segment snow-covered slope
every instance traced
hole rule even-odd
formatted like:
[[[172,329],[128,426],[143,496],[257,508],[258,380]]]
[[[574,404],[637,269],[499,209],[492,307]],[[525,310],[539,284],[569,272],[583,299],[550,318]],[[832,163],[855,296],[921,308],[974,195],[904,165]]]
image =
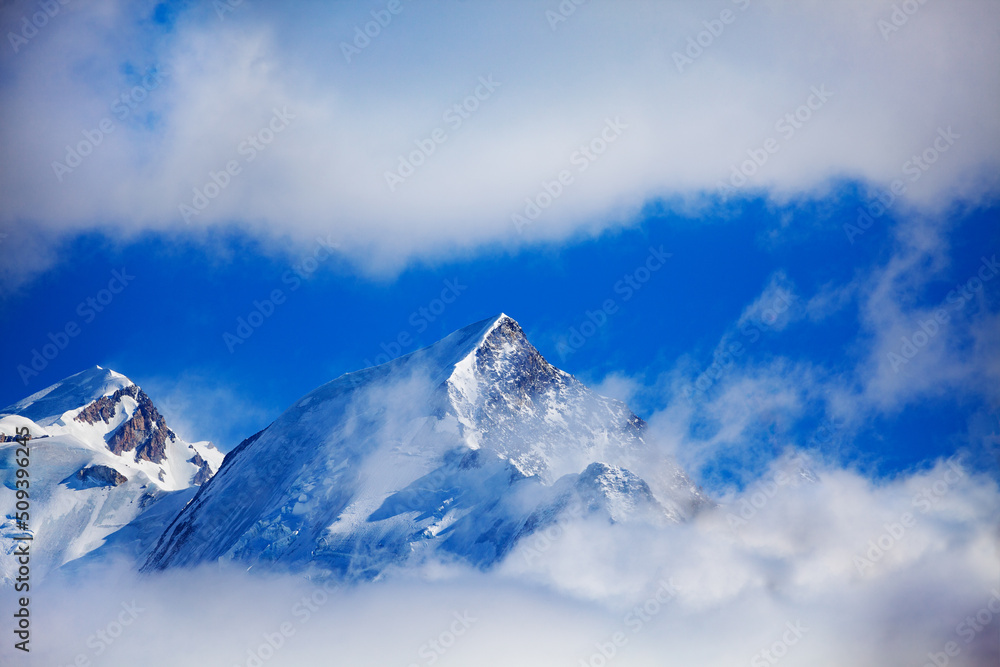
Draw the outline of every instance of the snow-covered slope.
[[[169,496],[193,496],[193,486],[203,483],[220,467],[223,455],[208,442],[187,443],[175,435],[145,393],[125,376],[97,366],[70,377],[0,411],[0,477],[0,483],[11,492],[16,488],[17,443],[11,441],[19,429],[29,429],[29,530],[32,535],[32,576],[41,577],[48,571],[99,548],[110,534],[131,523]],[[15,523],[15,493],[4,493],[0,498],[3,521],[0,527],[0,547],[8,554],[14,550],[14,536],[24,534]],[[10,583],[16,559],[4,558],[0,567],[0,581]],[[144,553],[156,540],[155,534],[128,544],[134,553]]]
[[[520,538],[556,520],[571,505],[614,521],[682,521],[707,501],[673,462],[659,457],[643,439],[645,424],[620,402],[598,396],[569,375],[549,364],[527,340],[517,322],[502,315],[465,327],[433,345],[380,366],[340,376],[303,397],[273,423],[228,454],[218,474],[205,484],[165,532],[144,567],[154,569],[225,559],[253,565],[332,573],[351,578],[374,578],[391,565],[432,553],[453,556],[485,568],[501,559]],[[637,465],[652,475],[646,482],[629,469]]]

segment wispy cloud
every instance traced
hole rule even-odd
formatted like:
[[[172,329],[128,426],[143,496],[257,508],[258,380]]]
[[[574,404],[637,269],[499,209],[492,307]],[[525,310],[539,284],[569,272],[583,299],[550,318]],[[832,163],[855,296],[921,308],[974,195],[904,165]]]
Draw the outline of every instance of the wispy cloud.
[[[169,377],[133,378],[142,387],[163,415],[171,429],[187,441],[209,440],[223,452],[234,448],[244,438],[253,434],[241,430],[249,423],[256,423],[260,429],[265,427],[280,413],[257,404],[251,395],[237,391],[231,386],[224,384],[218,379],[196,371],[183,371]]]
[[[70,581],[51,579],[39,591],[37,603],[49,611],[37,619],[38,658],[69,665],[77,654],[106,665],[196,663],[287,665],[319,664],[332,658],[355,665],[560,664],[614,652],[606,664],[660,665],[664,658],[701,665],[747,664],[767,651],[787,652],[787,665],[920,664],[951,641],[960,649],[950,664],[977,666],[996,659],[996,612],[975,626],[964,620],[998,605],[994,574],[997,551],[994,529],[1000,497],[996,484],[953,461],[879,486],[845,469],[815,467],[810,475],[797,474],[801,460],[782,477],[774,470],[742,494],[725,497],[721,506],[704,512],[693,523],[656,529],[581,520],[566,523],[545,549],[526,560],[515,549],[497,572],[483,575],[440,563],[415,576],[396,574],[381,582],[347,588],[285,576],[255,575],[219,567],[168,572],[136,580],[125,567]],[[123,604],[140,611],[126,627],[119,624]]]

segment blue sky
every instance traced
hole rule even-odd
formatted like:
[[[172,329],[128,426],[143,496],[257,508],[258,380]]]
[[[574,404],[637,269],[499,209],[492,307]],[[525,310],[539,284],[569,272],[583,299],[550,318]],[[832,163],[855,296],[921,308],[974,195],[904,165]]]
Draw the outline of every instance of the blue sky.
[[[998,251],[996,75],[970,43],[996,52],[996,35],[980,34],[996,12],[984,4],[960,3],[950,12],[928,4],[896,34],[879,30],[892,3],[780,11],[771,3],[587,6],[553,25],[546,3],[403,5],[367,42],[356,35],[386,3],[304,3],[293,14],[248,1],[223,12],[196,3],[106,2],[86,8],[67,5],[30,39],[4,45],[0,82],[10,120],[3,129],[1,315],[7,323],[0,358],[0,403],[7,404],[95,363],[115,369],[142,385],[185,436],[214,440],[225,450],[267,424],[296,398],[342,373],[427,345],[469,323],[503,311],[516,318],[546,358],[604,392],[626,400],[709,486],[745,482],[788,446],[811,447],[818,427],[836,423],[824,452],[876,475],[893,475],[967,447],[983,467],[996,457],[1000,406],[1000,281],[987,281],[957,302],[948,297]],[[71,322],[81,331],[26,383],[18,369]],[[675,56],[725,9],[736,18],[681,68]],[[942,306],[950,314],[913,358],[895,366],[892,358]],[[244,342],[225,340],[276,289],[283,299]],[[134,276],[99,314],[79,305],[99,296],[118,270]],[[743,346],[693,399],[684,395],[733,343]],[[17,26],[30,5],[14,3],[2,13],[4,26]],[[870,228],[851,233],[861,208],[875,214]],[[514,218],[545,202],[535,220],[519,230]],[[444,291],[453,301],[428,317],[421,315]],[[897,183],[903,186],[882,215],[877,207]],[[95,143],[74,167],[70,148]],[[396,189],[388,189],[386,173],[404,174]],[[723,198],[718,184],[730,180],[738,189]],[[584,337],[589,315],[603,324]],[[610,298],[613,314],[595,315]],[[623,281],[647,277],[638,290]]]
[[[4,319],[20,323],[7,329],[2,357],[7,378],[0,401],[7,404],[94,363],[126,373],[180,419],[189,438],[211,438],[227,449],[267,424],[298,397],[337,375],[431,343],[455,329],[502,311],[518,319],[540,351],[558,366],[626,400],[647,420],[683,396],[662,377],[677,372],[692,382],[711,365],[719,342],[727,334],[744,344],[745,353],[697,401],[712,402],[733,382],[752,375],[750,368],[788,363],[813,366],[830,389],[854,386],[870,350],[858,311],[865,299],[853,295],[816,322],[803,315],[779,331],[760,320],[740,332],[739,318],[780,271],[794,288],[789,311],[800,313],[815,294],[871,276],[897,248],[891,229],[906,222],[894,220],[849,244],[841,224],[859,205],[852,188],[845,188],[836,206],[818,215],[813,205],[774,209],[757,199],[712,222],[665,213],[655,204],[629,227],[567,242],[512,252],[488,248],[470,258],[412,266],[393,278],[360,277],[342,257],[311,253],[271,256],[243,233],[220,234],[208,244],[153,235],[125,244],[113,244],[97,233],[68,240],[59,265],[4,302]],[[968,445],[983,447],[969,434],[977,415],[998,432],[989,399],[958,384],[949,390],[902,398],[889,407],[868,412],[844,432],[843,461],[869,464],[882,475],[905,470]],[[703,461],[705,479],[720,482],[744,467],[762,465],[788,445],[806,445],[830,409],[823,397],[815,396],[742,430],[733,452],[727,447]],[[956,220],[948,267],[909,298],[909,308],[938,304],[998,246],[997,211],[986,207]],[[30,367],[32,350],[41,348],[72,321],[82,330],[38,375],[21,378],[16,366]],[[224,340],[276,289],[285,297],[243,343]],[[644,265],[652,247],[671,256],[634,291],[622,280]],[[99,313],[85,303],[105,288],[117,269],[129,282]],[[969,321],[996,313],[1000,283],[986,283]],[[582,345],[570,337],[611,298],[614,310]],[[773,232],[787,216],[806,218],[810,234],[773,240]],[[708,439],[718,426],[711,416],[696,415],[689,424],[692,442]],[[944,332],[956,349],[968,346],[958,329]],[[436,314],[442,292],[452,301]]]

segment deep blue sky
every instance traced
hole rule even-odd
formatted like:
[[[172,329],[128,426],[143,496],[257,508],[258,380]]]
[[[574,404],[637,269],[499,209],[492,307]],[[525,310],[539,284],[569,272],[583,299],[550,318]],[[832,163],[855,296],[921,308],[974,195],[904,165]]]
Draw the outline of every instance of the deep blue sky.
[[[373,363],[402,333],[414,339],[400,354],[431,343],[457,328],[502,311],[518,320],[539,350],[554,364],[593,383],[612,373],[635,377],[648,388],[638,393],[632,407],[644,418],[677,399],[654,380],[686,358],[704,370],[723,334],[734,332],[742,311],[756,299],[777,270],[785,273],[803,302],[826,285],[845,285],[888,261],[898,245],[890,233],[896,222],[886,218],[850,245],[842,227],[859,205],[853,188],[845,187],[835,204],[775,207],[753,200],[715,210],[713,222],[659,213],[653,204],[633,227],[517,253],[483,251],[465,260],[413,267],[395,278],[364,278],[338,256],[326,260],[295,290],[287,277],[304,256],[271,256],[236,231],[203,244],[153,235],[117,246],[98,235],[76,237],[63,248],[60,264],[2,303],[0,313],[6,323],[1,359],[0,404],[6,405],[95,363],[115,369],[145,386],[158,403],[169,388],[192,391],[189,420],[205,432],[183,433],[189,438],[213,439],[226,450],[268,423],[299,396],[342,373]],[[878,460],[881,472],[890,473],[951,452],[965,443],[970,417],[990,410],[979,398],[947,394],[903,402],[898,409],[871,416],[852,439],[849,457]],[[783,358],[821,367],[827,375],[851,377],[864,347],[856,298],[818,322],[800,318],[781,331],[765,331],[757,341],[735,334],[748,345],[740,363],[747,367]],[[952,228],[951,266],[909,298],[911,307],[941,302],[956,282],[974,273],[982,255],[1000,247],[995,208],[957,218]],[[79,324],[82,332],[26,386],[16,369],[71,320]],[[287,297],[245,342],[230,352],[223,337],[277,288]],[[114,270],[123,268],[135,278],[91,323],[77,306],[106,286]],[[565,353],[570,327],[578,327],[610,297],[620,309],[575,352]],[[628,299],[614,285],[646,261],[650,247],[661,248],[673,255]],[[420,332],[409,317],[439,296],[449,280],[460,286],[460,296]],[[800,410],[786,432],[791,441],[805,442],[824,410],[821,403]],[[1000,281],[984,288],[985,304],[996,312]],[[227,393],[225,403],[202,402],[200,395]],[[710,421],[692,429],[695,437],[713,431]]]

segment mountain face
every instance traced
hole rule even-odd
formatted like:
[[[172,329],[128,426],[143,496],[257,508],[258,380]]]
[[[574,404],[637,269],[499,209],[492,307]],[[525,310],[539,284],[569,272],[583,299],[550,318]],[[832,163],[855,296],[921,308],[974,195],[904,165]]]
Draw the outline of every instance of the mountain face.
[[[30,516],[28,524],[32,539],[32,573],[34,577],[94,551],[121,528],[140,521],[150,510],[165,502],[176,510],[220,467],[223,455],[208,442],[187,443],[176,436],[147,395],[125,376],[98,366],[70,377],[0,411],[0,455],[0,483],[10,491],[16,489],[16,443],[10,442],[19,427],[29,431]],[[14,535],[22,535],[15,522],[15,494],[6,492],[0,498],[3,522],[0,526],[0,547],[8,554],[14,550]],[[144,552],[155,543],[164,522],[156,530],[152,524],[145,530],[131,529],[132,540],[123,545],[134,555]],[[7,558],[0,570],[0,581],[10,583],[16,558]]]
[[[515,320],[502,315],[465,327],[433,345],[377,367],[346,374],[305,395],[265,429],[242,442],[169,525],[143,566],[147,571],[225,559],[247,565],[364,579],[377,577],[389,568],[432,556],[456,559],[484,568],[497,563],[522,538],[550,524],[572,509],[617,523],[636,521],[657,523],[683,521],[707,501],[679,467],[644,441],[645,424],[622,403],[594,394],[573,377],[549,364],[529,342]],[[121,447],[146,466],[157,453],[155,419],[148,414]],[[99,481],[107,477],[98,471],[88,476]],[[104,406],[96,407],[93,416],[100,418]]]
[[[549,364],[528,341],[516,321],[502,315],[463,328],[433,345],[380,366],[344,375],[305,395],[270,425],[223,456],[209,443],[180,440],[143,390],[119,373],[96,367],[68,378],[0,411],[0,483],[15,490],[17,428],[30,431],[32,574],[39,577],[60,566],[75,568],[121,554],[140,561],[148,571],[224,559],[254,566],[353,579],[375,579],[390,568],[443,557],[486,569],[504,558],[519,540],[567,517],[592,516],[614,523],[682,522],[708,502],[679,467],[644,440],[645,424],[622,403],[594,394],[573,377]],[[15,523],[14,493],[3,495],[0,546],[10,555],[20,531]],[[2,584],[12,583],[13,571],[1,570]]]

